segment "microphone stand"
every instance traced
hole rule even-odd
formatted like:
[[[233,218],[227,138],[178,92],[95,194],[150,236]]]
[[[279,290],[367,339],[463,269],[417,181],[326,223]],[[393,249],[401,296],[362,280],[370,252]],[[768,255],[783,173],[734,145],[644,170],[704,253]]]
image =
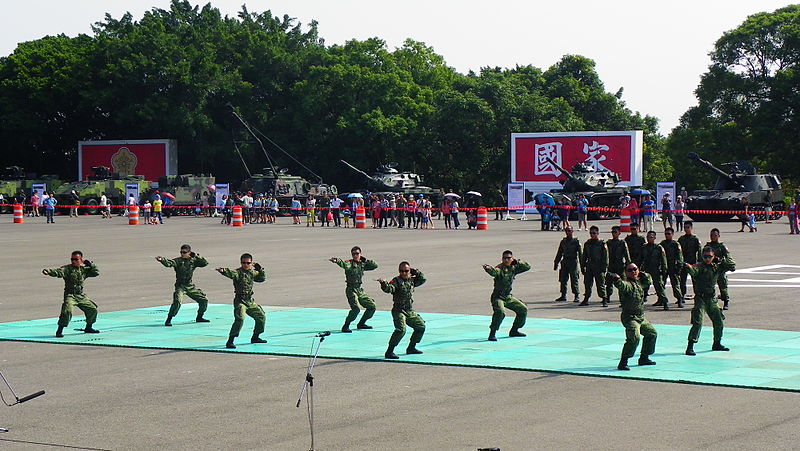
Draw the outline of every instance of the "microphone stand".
[[[26,396],[22,398],[19,398],[8,381],[0,370],[0,376],[5,384],[9,389],[16,400],[16,402],[12,404],[5,404],[10,407],[25,402],[42,395],[46,392],[43,390]],[[9,432],[9,429],[0,427],[0,432]],[[5,401],[3,398],[3,404]],[[1,392],[0,396],[2,396]]]
[[[311,351],[309,357],[309,362],[307,367],[307,371],[303,385],[300,391],[296,405],[299,409],[304,392],[305,392],[308,409],[308,414],[311,438],[311,446],[309,451],[315,451],[314,418],[314,406],[313,393],[314,381],[313,370],[320,347],[326,336],[330,336],[330,331],[317,334],[316,337],[320,339],[316,342],[312,342]],[[316,343],[316,349],[314,346]]]

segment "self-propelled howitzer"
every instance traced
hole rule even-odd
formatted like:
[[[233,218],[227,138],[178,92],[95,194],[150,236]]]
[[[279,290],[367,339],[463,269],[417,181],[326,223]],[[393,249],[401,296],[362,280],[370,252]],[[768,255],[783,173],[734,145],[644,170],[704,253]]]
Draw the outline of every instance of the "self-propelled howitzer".
[[[590,207],[615,209],[619,204],[620,196],[630,188],[618,185],[620,179],[618,174],[607,170],[598,171],[586,163],[578,163],[573,166],[572,171],[568,171],[551,159],[545,159],[567,179],[562,182],[563,188],[551,191],[557,203],[565,196],[574,201],[579,194],[583,194],[588,199]],[[618,217],[618,210],[596,210],[590,209],[588,213],[590,219],[596,219],[600,217]]]

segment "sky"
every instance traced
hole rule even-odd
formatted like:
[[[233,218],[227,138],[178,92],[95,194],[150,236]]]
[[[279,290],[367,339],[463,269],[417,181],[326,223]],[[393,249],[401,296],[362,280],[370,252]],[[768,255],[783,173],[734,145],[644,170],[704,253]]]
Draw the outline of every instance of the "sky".
[[[631,110],[660,119],[660,132],[666,136],[678,123],[681,115],[696,102],[694,91],[710,63],[709,53],[722,34],[739,26],[749,15],[765,11],[770,12],[792,3],[785,0],[674,0],[670,1],[586,0],[537,1],[407,0],[390,2],[374,0],[217,0],[210,3],[225,15],[236,16],[244,3],[251,12],[269,11],[278,16],[289,15],[305,25],[316,19],[320,36],[329,45],[376,37],[383,39],[390,51],[399,46],[408,38],[423,42],[443,57],[448,65],[463,73],[487,67],[513,68],[518,65],[532,65],[545,70],[567,54],[577,54],[593,59],[598,73],[608,92],[615,93],[620,87],[624,88],[622,99]],[[68,36],[91,33],[91,24],[104,19],[106,13],[117,19],[128,10],[138,21],[146,10],[169,7],[169,0],[24,0],[4,3],[0,20],[0,56],[10,55],[19,43],[62,33]],[[209,2],[190,0],[192,4],[204,5]]]

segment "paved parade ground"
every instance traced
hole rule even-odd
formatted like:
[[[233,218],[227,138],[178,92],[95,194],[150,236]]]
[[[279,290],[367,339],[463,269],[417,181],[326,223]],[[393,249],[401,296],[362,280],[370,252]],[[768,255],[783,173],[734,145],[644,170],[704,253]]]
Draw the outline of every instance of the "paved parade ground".
[[[323,344],[315,374],[315,436],[317,450],[384,449],[626,449],[640,445],[655,449],[791,449],[800,437],[800,381],[800,326],[795,315],[800,285],[800,237],[788,235],[786,220],[759,226],[759,233],[737,233],[739,223],[696,224],[695,231],[704,243],[712,226],[720,227],[739,269],[730,275],[731,309],[725,312],[727,353],[711,353],[710,320],[706,322],[695,357],[683,356],[691,306],[666,312],[650,307],[646,316],[660,332],[653,367],[636,367],[622,376],[615,368],[624,339],[616,298],[610,308],[553,302],[559,292],[552,261],[563,232],[540,232],[538,221],[490,221],[488,231],[311,229],[283,217],[278,225],[221,226],[216,219],[172,217],[162,226],[128,226],[125,218],[57,217],[54,225],[44,224],[44,218],[25,218],[25,225],[12,224],[10,215],[1,215],[0,241],[6,254],[0,302],[0,336],[2,341],[0,368],[20,397],[44,388],[47,395],[11,408],[2,406],[0,444],[5,449],[53,449],[53,445],[89,449],[309,449],[310,437],[306,406],[294,407],[306,373],[307,355],[316,332],[333,331]],[[381,358],[391,331],[390,299],[372,279],[394,277],[401,259],[425,272],[428,282],[416,290],[414,307],[428,323],[420,354],[389,362]],[[240,253],[249,252],[267,269],[268,282],[256,285],[254,299],[267,309],[266,345],[247,344],[253,323],[247,318],[235,352],[222,352],[231,320],[232,283],[210,268],[237,266]],[[78,309],[61,345],[54,336],[64,282],[42,275],[40,270],[66,264],[74,248],[96,263],[102,275],[85,283],[86,293],[99,305],[98,336],[79,333],[83,318]],[[498,263],[505,248],[534,267],[517,278],[513,293],[529,306],[528,338],[507,338],[514,312],[509,312],[495,343],[487,341],[492,281],[480,265]],[[209,324],[193,323],[197,305],[187,299],[172,328],[163,327],[175,273],[154,260],[156,256],[175,257],[184,241],[209,260],[209,267],[196,270],[194,281],[210,297]],[[366,293],[375,298],[379,312],[371,321],[374,330],[338,334],[346,312],[343,271],[326,260],[332,256],[346,257],[354,244],[380,267],[364,276]],[[612,221],[599,221],[602,238],[608,238]],[[589,234],[581,230],[575,235],[583,241]],[[2,386],[6,402],[14,399]],[[397,350],[404,350],[410,332]]]

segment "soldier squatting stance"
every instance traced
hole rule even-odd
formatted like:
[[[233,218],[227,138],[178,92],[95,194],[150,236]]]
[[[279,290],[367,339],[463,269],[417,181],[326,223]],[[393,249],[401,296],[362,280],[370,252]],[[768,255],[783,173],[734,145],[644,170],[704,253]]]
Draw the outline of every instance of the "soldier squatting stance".
[[[100,333],[92,327],[97,318],[97,305],[83,293],[83,283],[86,278],[99,276],[99,270],[91,261],[83,259],[82,251],[77,250],[72,252],[69,265],[65,265],[55,269],[43,269],[42,274],[64,279],[64,291],[63,302],[58,322],[58,327],[55,337],[63,338],[63,329],[70,323],[72,316],[72,309],[76,306],[84,312],[86,327],[82,330],[86,333]]]

